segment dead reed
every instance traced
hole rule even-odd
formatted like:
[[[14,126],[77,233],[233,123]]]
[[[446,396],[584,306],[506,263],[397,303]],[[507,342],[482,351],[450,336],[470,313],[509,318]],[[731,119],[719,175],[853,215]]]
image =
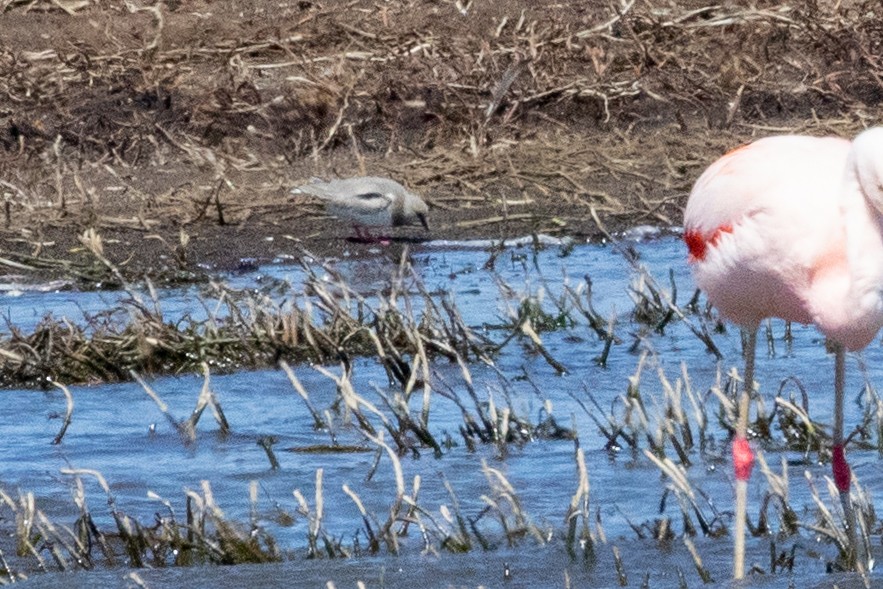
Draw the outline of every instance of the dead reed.
[[[271,366],[283,358],[296,361],[344,361],[354,355],[378,355],[392,379],[413,390],[429,356],[467,359],[486,359],[493,351],[493,344],[464,323],[452,301],[434,299],[424,290],[400,306],[399,299],[409,299],[405,286],[394,283],[387,297],[372,304],[349,287],[331,268],[324,268],[338,278],[330,283],[315,273],[323,269],[303,263],[308,277],[304,291],[282,302],[260,293],[236,292],[218,283],[209,284],[202,295],[207,318],[200,320],[184,317],[171,321],[164,316],[162,306],[149,282],[147,296],[127,285],[131,297],[116,308],[94,316],[87,316],[84,324],[74,324],[69,318],[47,316],[27,335],[11,324],[1,343],[0,380],[4,385],[46,386],[54,381],[67,383],[129,380],[131,371],[156,374],[197,370],[205,363],[218,371],[248,367]],[[405,357],[414,354],[418,363],[412,366]],[[424,310],[418,318],[412,310],[416,305]],[[405,266],[409,281],[418,280]]]

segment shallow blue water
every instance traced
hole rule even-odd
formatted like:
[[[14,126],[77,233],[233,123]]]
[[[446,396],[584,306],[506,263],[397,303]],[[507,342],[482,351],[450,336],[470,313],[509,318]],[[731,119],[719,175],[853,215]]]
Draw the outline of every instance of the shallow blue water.
[[[573,441],[534,441],[500,456],[492,446],[468,452],[457,433],[463,419],[454,403],[434,394],[429,427],[438,439],[446,432],[459,444],[435,459],[430,452],[400,458],[407,490],[421,477],[419,504],[440,518],[440,509],[452,503],[443,481],[450,481],[466,514],[478,514],[490,489],[481,462],[506,474],[529,517],[553,540],[548,547],[527,539],[520,548],[421,561],[419,533],[403,541],[405,557],[359,558],[307,567],[316,582],[376,579],[379,572],[425,566],[437,586],[449,583],[481,584],[500,584],[503,561],[523,571],[511,579],[512,586],[536,586],[537,572],[552,566],[562,587],[565,572],[591,586],[616,586],[611,547],[617,546],[635,585],[647,574],[655,587],[675,585],[679,566],[691,587],[700,581],[679,537],[667,548],[637,537],[631,526],[656,521],[668,482],[641,452],[604,450],[605,438],[585,412],[589,392],[604,411],[623,415],[622,398],[645,353],[639,384],[650,424],[663,420],[663,389],[658,370],[674,385],[686,364],[692,388],[702,393],[715,385],[719,373],[741,365],[738,331],[733,328],[713,338],[725,357],[720,364],[682,322],[674,321],[661,334],[631,321],[630,291],[639,276],[614,247],[578,245],[566,255],[561,247],[507,249],[496,258],[494,274],[484,268],[490,254],[482,249],[429,246],[412,250],[412,264],[429,293],[452,295],[467,323],[477,329],[503,323],[525,295],[544,300],[548,312],[567,284],[574,288],[591,280],[595,309],[615,322],[620,344],[613,346],[605,368],[594,361],[604,347],[587,325],[539,334],[551,355],[568,369],[560,376],[521,339],[512,340],[496,359],[495,369],[475,363],[470,368],[477,392],[501,407],[509,400],[517,415],[536,423],[549,407],[561,426],[575,426],[589,471],[591,512],[599,518],[608,542],[599,544],[598,565],[584,568],[568,561],[560,545],[566,509],[577,487]],[[201,481],[209,481],[218,504],[232,521],[249,521],[248,484],[259,482],[259,521],[295,559],[293,566],[235,567],[236,573],[179,570],[144,574],[150,587],[175,587],[183,577],[189,586],[253,586],[298,569],[305,553],[307,520],[297,514],[292,492],[297,489],[313,504],[317,469],[322,469],[326,508],[324,523],[331,535],[349,542],[359,524],[359,512],[341,487],[347,484],[381,520],[395,497],[392,462],[383,454],[373,479],[365,480],[376,453],[314,454],[285,451],[330,442],[329,432],[313,430],[311,417],[281,370],[263,370],[211,376],[211,384],[233,429],[223,437],[207,410],[194,442],[185,444],[138,383],[71,387],[75,405],[72,423],[61,445],[51,445],[66,404],[61,392],[3,391],[0,418],[0,484],[7,493],[33,492],[49,517],[70,525],[76,517],[71,500],[72,476],[59,473],[69,468],[97,470],[107,479],[118,508],[149,523],[163,505],[147,496],[149,491],[171,502],[181,519],[185,489],[200,490]],[[781,322],[771,322],[776,354],[759,353],[757,377],[769,410],[782,379],[796,375],[811,391],[811,417],[827,425],[831,418],[832,362],[814,329],[794,325],[792,345],[785,347]],[[127,293],[30,293],[1,300],[12,322],[26,330],[48,312],[75,320],[113,305]],[[726,436],[709,412],[711,449],[704,460],[694,453],[688,477],[726,518],[732,495]],[[631,244],[650,274],[666,292],[671,268],[681,304],[694,293],[680,241],[673,237]],[[382,252],[375,257],[334,260],[329,265],[370,302],[398,266]],[[302,291],[304,270],[296,266],[273,263],[254,273],[221,277],[231,288],[267,289],[268,296],[283,298]],[[762,586],[785,587],[794,580],[818,577],[832,552],[807,535],[782,539],[781,549],[797,548],[798,576],[782,574],[763,581]],[[188,416],[196,404],[204,378],[189,375],[150,379],[150,385],[179,420]],[[206,305],[198,301],[199,288],[159,293],[165,318],[206,317]],[[355,361],[352,382],[359,393],[381,406],[373,387],[389,390],[385,371],[369,358]],[[293,367],[315,406],[325,410],[336,398],[334,382],[307,365]],[[698,538],[694,539],[706,565],[719,582],[729,577],[730,540]],[[792,504],[813,509],[803,471],[809,469],[819,486],[828,466],[798,464],[790,467]],[[860,482],[869,489],[880,489],[883,481],[876,452],[855,450],[849,453]],[[112,527],[105,494],[93,477],[83,475],[87,499],[99,526]],[[449,385],[466,400],[459,367],[442,360],[434,362],[433,387]],[[883,383],[878,342],[864,354],[870,383]],[[338,420],[334,431],[340,443],[371,447],[354,428]],[[756,515],[768,486],[757,472],[751,481],[749,513]],[[274,435],[281,469],[273,471],[257,439]],[[857,397],[865,380],[854,356],[848,363],[848,390]],[[749,562],[768,563],[769,540],[749,540]],[[664,507],[677,535],[683,532],[676,500],[670,495]],[[766,457],[776,472],[782,458],[797,460],[800,454],[771,450]],[[413,579],[405,573],[385,576],[387,586],[412,586]],[[102,584],[125,586],[121,572],[99,573]],[[847,404],[846,424],[860,420],[860,404]],[[282,527],[275,516],[280,509],[294,516],[294,525]],[[500,527],[488,520],[486,533],[499,541]],[[76,584],[96,572],[58,578]],[[27,571],[49,584],[57,578]]]

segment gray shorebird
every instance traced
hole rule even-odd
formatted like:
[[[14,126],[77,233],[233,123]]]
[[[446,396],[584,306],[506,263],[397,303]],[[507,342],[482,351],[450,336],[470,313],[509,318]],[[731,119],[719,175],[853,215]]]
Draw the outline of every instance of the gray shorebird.
[[[428,205],[419,197],[394,180],[380,177],[355,177],[353,178],[310,183],[291,189],[292,194],[309,194],[323,201],[328,212],[336,217],[353,221],[357,238],[363,240],[375,240],[362,226],[390,227],[421,224],[427,231],[429,227],[427,221]]]

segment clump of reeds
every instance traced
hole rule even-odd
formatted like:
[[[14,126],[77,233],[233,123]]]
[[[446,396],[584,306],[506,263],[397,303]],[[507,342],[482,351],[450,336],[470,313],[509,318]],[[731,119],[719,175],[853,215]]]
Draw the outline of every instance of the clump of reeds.
[[[303,295],[280,303],[261,293],[237,292],[215,282],[206,287],[204,306],[209,316],[204,321],[186,317],[168,321],[155,291],[150,287],[151,298],[144,297],[128,284],[132,296],[115,308],[94,316],[87,316],[85,325],[74,324],[69,318],[47,316],[27,335],[13,325],[0,343],[3,352],[0,383],[7,385],[45,386],[52,381],[71,383],[99,380],[106,382],[128,380],[130,371],[155,374],[195,370],[204,363],[221,370],[274,365],[281,358],[298,361],[334,361],[352,355],[379,355],[391,378],[414,387],[418,372],[413,372],[404,357],[414,354],[418,357],[484,358],[494,350],[492,344],[464,323],[452,300],[436,301],[424,290],[415,295],[421,298],[422,314],[416,317],[401,284],[392,284],[390,293],[374,304],[350,288],[342,278],[331,283],[318,277],[313,267],[303,264],[308,277]]]
[[[272,562],[299,555],[295,549],[282,550],[274,536],[262,526],[257,483],[249,484],[249,520],[237,521],[227,517],[216,502],[209,481],[203,481],[198,490],[186,489],[181,517],[173,501],[149,491],[148,497],[162,505],[149,524],[123,511],[104,477],[95,470],[64,468],[62,474],[71,479],[76,518],[71,526],[51,520],[40,510],[33,494],[23,492],[17,499],[0,490],[0,509],[9,511],[16,526],[10,533],[16,540],[15,567],[32,567],[24,563],[32,561],[40,571],[63,570],[126,566],[136,568]],[[514,547],[528,538],[543,545],[551,534],[532,523],[514,488],[501,470],[482,464],[489,489],[472,515],[463,512],[453,487],[444,480],[452,504],[431,508],[420,501],[421,477],[415,476],[409,489],[398,453],[379,435],[369,438],[392,463],[394,484],[385,517],[367,510],[357,491],[345,483],[341,490],[325,489],[322,467],[316,471],[314,496],[310,499],[299,489],[293,489],[291,506],[274,506],[285,511],[288,525],[300,518],[306,534],[306,558],[347,558],[364,554],[398,554],[406,548],[409,527],[419,528],[423,552],[467,552],[478,546],[487,551],[502,543]],[[331,534],[324,524],[328,510],[339,504],[339,499],[329,500],[329,495],[341,492],[357,506],[362,520],[351,540]],[[89,480],[97,482],[106,499],[107,513],[95,514],[88,504],[86,487]],[[10,579],[26,578],[25,573],[16,573],[9,562],[3,564]],[[98,522],[109,514],[113,527],[105,530]]]
[[[0,505],[12,513],[16,522],[17,557],[32,557],[41,571],[49,570],[43,554],[48,553],[58,570],[92,569],[98,566],[162,567],[213,563],[218,564],[256,563],[279,560],[281,556],[273,538],[252,520],[246,527],[228,520],[214,501],[210,484],[204,480],[200,491],[187,491],[185,520],[180,522],[170,501],[151,493],[150,498],[164,504],[164,512],[158,512],[152,525],[145,525],[119,508],[107,482],[98,471],[67,468],[61,473],[72,478],[74,491],[73,498],[78,514],[72,526],[51,521],[37,506],[33,494],[21,494],[17,500],[0,489]],[[108,508],[115,526],[114,530],[100,530],[86,499],[84,477],[95,480],[106,495]]]

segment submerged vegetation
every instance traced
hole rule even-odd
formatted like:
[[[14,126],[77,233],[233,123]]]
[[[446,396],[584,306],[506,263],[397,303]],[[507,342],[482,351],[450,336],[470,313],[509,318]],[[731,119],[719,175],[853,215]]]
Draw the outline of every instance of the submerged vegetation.
[[[631,566],[605,531],[607,519],[593,497],[591,455],[600,449],[585,447],[573,420],[591,420],[609,457],[657,467],[660,477],[658,511],[621,514],[637,539],[667,549],[677,542],[692,556],[695,573],[703,583],[713,580],[696,538],[727,538],[733,515],[694,482],[696,469],[726,466],[728,441],[734,429],[739,374],[718,372],[714,381],[697,387],[683,363],[671,374],[654,350],[651,339],[677,326],[713,354],[718,353],[710,334],[718,330],[719,319],[694,296],[679,304],[674,276],[665,289],[632,256],[631,307],[605,318],[594,309],[591,278],[550,284],[535,255],[511,255],[511,261],[539,277],[523,288],[496,275],[498,314],[484,325],[468,324],[452,295],[428,290],[404,254],[388,282],[368,294],[355,291],[332,265],[302,253],[303,286],[267,281],[260,290],[237,291],[213,282],[201,290],[205,319],[164,317],[161,297],[149,288],[133,289],[119,308],[75,326],[68,318],[45,318],[30,335],[14,330],[3,343],[4,383],[61,387],[68,409],[53,443],[64,444],[67,427],[77,422],[77,408],[67,383],[135,379],[188,447],[208,435],[228,436],[235,431],[211,382],[211,373],[263,366],[281,370],[323,442],[283,449],[272,435],[257,436],[271,472],[284,469],[279,452],[323,454],[368,453],[375,457],[363,480],[375,487],[369,502],[356,484],[327,487],[324,467],[315,470],[311,488],[295,488],[287,499],[264,500],[258,482],[249,484],[247,517],[229,516],[215,499],[209,480],[177,497],[148,496],[157,507],[152,517],[121,503],[101,472],[71,466],[60,472],[74,493],[70,518],[48,517],[32,491],[0,491],[2,581],[21,579],[38,571],[104,567],[157,567],[268,562],[296,558],[345,558],[368,555],[461,553],[507,546],[559,544],[574,558],[591,563],[601,551],[612,553],[620,582],[627,582]],[[748,520],[751,533],[769,543],[769,561],[756,563],[757,571],[772,573],[793,568],[795,543],[806,534],[831,546],[830,564],[835,570],[847,547],[837,493],[831,482],[791,477],[793,467],[827,460],[827,426],[813,416],[811,402],[799,382],[789,378],[774,393],[756,394],[750,430],[760,450],[758,484],[766,489]],[[553,388],[526,371],[507,375],[495,362],[508,346],[519,346],[555,375],[569,372],[549,340],[582,341],[593,337],[600,367],[622,352],[637,360],[634,371],[614,395],[586,384],[582,393],[568,393],[583,413],[561,418]],[[503,467],[513,454],[534,443],[568,445],[572,463],[568,497],[554,516],[533,517],[520,489]],[[467,496],[444,476],[434,482],[409,473],[418,456],[430,455],[440,459],[466,451],[484,482],[480,497]],[[189,417],[179,419],[143,374],[200,370],[205,378]],[[865,418],[850,438],[850,449],[883,449],[883,401],[869,384],[858,397]],[[869,495],[857,484],[854,493],[864,545],[883,530]],[[388,386],[367,386],[359,377],[358,355],[383,368]],[[319,403],[314,388],[302,384],[304,370],[318,371],[335,392]],[[459,417],[456,434],[440,430],[433,420],[445,404]],[[358,514],[346,533],[326,524],[345,505]],[[302,529],[303,543],[295,547],[278,539],[278,528]],[[812,508],[793,502],[794,485],[807,485]],[[541,407],[535,416],[523,409],[524,385]],[[475,369],[496,373],[495,385],[478,387]],[[199,430],[204,415],[214,416],[216,430]],[[86,499],[97,485],[103,506]],[[381,463],[393,476],[377,476]],[[677,571],[684,584],[691,571]],[[780,339],[768,328],[771,345]]]

